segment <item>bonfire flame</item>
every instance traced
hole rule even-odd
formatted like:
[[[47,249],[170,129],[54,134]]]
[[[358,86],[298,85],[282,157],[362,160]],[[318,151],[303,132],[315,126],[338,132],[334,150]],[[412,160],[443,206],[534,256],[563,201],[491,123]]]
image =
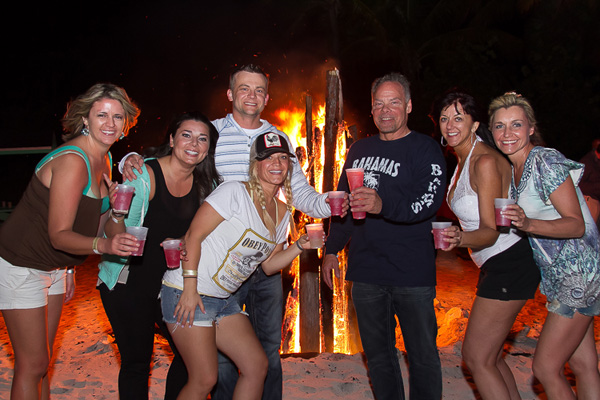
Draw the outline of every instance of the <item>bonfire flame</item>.
[[[298,298],[300,274],[300,265],[299,258],[295,258],[288,272],[293,278],[292,290],[286,301],[286,313],[284,319],[282,352],[289,353],[301,353],[300,342],[300,303]],[[348,306],[349,302],[347,286],[344,279],[346,267],[346,255],[343,251],[339,257],[342,274],[339,285],[335,285],[333,295],[333,316],[334,352],[350,354],[348,315]],[[313,178],[316,191],[323,192],[323,172],[325,157],[323,142],[323,134],[325,123],[325,105],[320,105],[312,116],[312,125],[316,128],[313,137],[313,159],[306,157],[298,157],[306,176]],[[304,149],[300,153],[306,154],[307,144],[305,129],[305,110],[293,107],[278,109],[273,115],[280,120],[278,125],[289,137],[296,149]],[[336,161],[334,177],[336,183],[339,179],[346,154],[345,126],[340,126],[336,136]],[[306,223],[312,222],[308,216],[302,215],[297,224],[300,231]],[[323,338],[321,333],[321,352],[323,348]],[[320,249],[318,256],[322,256]]]

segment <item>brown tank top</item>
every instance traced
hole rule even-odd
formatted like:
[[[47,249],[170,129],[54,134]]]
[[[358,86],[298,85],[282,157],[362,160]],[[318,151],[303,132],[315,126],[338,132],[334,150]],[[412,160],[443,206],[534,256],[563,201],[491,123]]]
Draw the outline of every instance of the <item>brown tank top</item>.
[[[49,189],[43,185],[35,174],[34,174],[20,201],[10,216],[0,227],[0,256],[13,265],[47,271],[53,270],[58,268],[80,264],[86,259],[88,255],[75,255],[58,250],[53,247],[48,236],[48,225]],[[96,236],[99,224],[102,204],[102,199],[96,199],[82,195],[73,226],[73,231],[82,235],[92,237]]]

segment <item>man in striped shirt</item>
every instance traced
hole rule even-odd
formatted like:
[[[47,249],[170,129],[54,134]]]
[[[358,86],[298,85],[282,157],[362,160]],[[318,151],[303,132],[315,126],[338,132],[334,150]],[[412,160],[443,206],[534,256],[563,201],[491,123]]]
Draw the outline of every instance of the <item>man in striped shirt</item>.
[[[259,66],[247,65],[236,70],[231,76],[227,97],[232,103],[232,113],[213,122],[219,133],[215,157],[217,169],[225,181],[230,180],[244,181],[248,179],[249,153],[254,138],[266,132],[275,132],[285,137],[292,148],[287,135],[259,116],[269,101],[268,78]],[[269,366],[262,399],[280,400],[282,396],[282,371],[279,353],[281,341],[283,298],[280,273],[267,277],[260,267],[239,291],[240,301],[244,303],[255,331],[268,357]],[[325,200],[327,195],[318,193],[309,184],[296,157],[293,159],[292,191],[295,207],[314,218],[327,218],[332,214]],[[218,400],[231,399],[236,380],[231,379],[231,372],[226,373],[224,364],[220,359],[219,372],[219,381],[212,398]],[[243,291],[249,293],[245,297]]]

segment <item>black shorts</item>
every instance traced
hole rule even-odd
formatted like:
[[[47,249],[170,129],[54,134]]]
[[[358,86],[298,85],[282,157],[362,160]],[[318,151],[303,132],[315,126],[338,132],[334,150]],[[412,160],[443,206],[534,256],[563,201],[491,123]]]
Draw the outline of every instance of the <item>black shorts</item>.
[[[540,281],[540,272],[533,258],[533,254],[528,239],[523,238],[506,250],[490,258],[482,265],[477,286],[477,296],[485,298],[501,300],[524,300],[533,298]]]

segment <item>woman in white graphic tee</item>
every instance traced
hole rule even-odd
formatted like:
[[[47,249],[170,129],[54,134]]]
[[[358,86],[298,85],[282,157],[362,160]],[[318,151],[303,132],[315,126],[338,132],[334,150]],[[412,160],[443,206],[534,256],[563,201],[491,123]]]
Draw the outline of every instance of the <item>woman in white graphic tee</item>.
[[[188,382],[179,395],[179,399],[206,398],[217,381],[218,370],[217,349],[230,357],[241,371],[234,393],[234,398],[257,399],[261,397],[268,364],[266,356],[247,317],[231,296],[260,264],[265,274],[272,274],[287,266],[305,249],[311,248],[306,235],[284,250],[290,224],[293,237],[297,236],[292,215],[292,200],[290,182],[293,167],[290,158],[294,156],[283,137],[274,133],[266,133],[257,137],[250,151],[249,182],[224,182],[208,197],[198,211],[185,237],[188,254],[180,269],[166,271],[161,292],[163,315],[188,371]],[[287,204],[276,198],[281,188],[284,192]]]

